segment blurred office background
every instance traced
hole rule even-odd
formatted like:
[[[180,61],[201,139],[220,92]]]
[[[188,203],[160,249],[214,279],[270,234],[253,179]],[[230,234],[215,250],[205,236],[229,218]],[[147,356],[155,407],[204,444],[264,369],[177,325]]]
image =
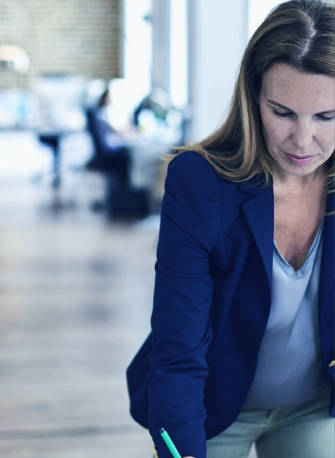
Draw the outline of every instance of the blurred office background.
[[[166,172],[164,157],[170,153],[172,147],[203,138],[223,120],[233,89],[241,57],[251,35],[278,1],[264,0],[112,0],[0,0],[0,397],[0,455],[6,458],[121,457],[151,458],[152,452],[150,434],[130,419],[125,370],[149,332],[154,280],[154,268],[161,202]],[[113,134],[110,141],[119,156],[127,152],[127,179],[120,179],[111,161],[108,166],[96,160],[100,152],[99,134],[91,123],[89,113],[94,110],[107,88],[111,102],[104,109],[104,123],[109,123]]]

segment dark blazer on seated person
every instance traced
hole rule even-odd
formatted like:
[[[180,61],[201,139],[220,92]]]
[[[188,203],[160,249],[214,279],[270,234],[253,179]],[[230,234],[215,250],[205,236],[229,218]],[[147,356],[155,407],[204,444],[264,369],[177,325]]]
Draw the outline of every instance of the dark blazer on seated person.
[[[152,331],[127,369],[127,379],[131,405],[130,410],[132,417],[142,426],[149,429],[160,458],[170,458],[170,453],[160,436],[159,428],[166,428],[182,457],[188,455],[198,458],[206,458],[206,441],[223,431],[236,419],[244,404],[255,373],[258,353],[268,320],[271,302],[274,220],[274,198],[272,185],[263,189],[252,187],[251,182],[233,183],[218,176],[211,165],[197,153],[190,151],[177,156],[169,163],[161,214],[161,224],[157,252],[154,300],[151,321]],[[323,363],[330,378],[334,381],[334,331],[334,216],[325,216],[325,223],[319,289],[319,322]],[[334,210],[334,194],[327,196],[327,212]],[[328,414],[334,417],[334,388],[333,384]]]

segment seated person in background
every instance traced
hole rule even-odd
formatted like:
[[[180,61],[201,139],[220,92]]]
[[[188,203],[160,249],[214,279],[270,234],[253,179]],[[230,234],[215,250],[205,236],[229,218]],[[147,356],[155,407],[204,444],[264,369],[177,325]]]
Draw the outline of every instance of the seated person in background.
[[[110,122],[108,108],[111,102],[111,96],[108,88],[101,96],[99,101],[96,107],[90,108],[86,111],[87,119],[87,125],[88,129],[91,134],[95,149],[95,153],[86,165],[86,169],[93,170],[110,171],[113,175],[118,185],[123,186],[128,186],[130,181],[131,159],[130,152],[121,136],[113,128]]]

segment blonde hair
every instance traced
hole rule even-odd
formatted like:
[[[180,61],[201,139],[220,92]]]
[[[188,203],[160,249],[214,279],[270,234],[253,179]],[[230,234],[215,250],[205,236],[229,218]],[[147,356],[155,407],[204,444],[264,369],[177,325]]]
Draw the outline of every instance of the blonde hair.
[[[215,169],[220,176],[231,181],[240,182],[256,177],[264,177],[261,181],[254,180],[255,185],[268,186],[272,175],[273,160],[268,152],[262,131],[260,110],[257,101],[261,88],[264,74],[276,63],[286,63],[302,73],[322,74],[335,77],[335,7],[320,0],[293,0],[278,5],[269,14],[250,39],[241,62],[227,117],[223,125],[202,141],[175,148],[173,153],[169,155],[168,160],[186,151],[192,150],[204,157]],[[327,169],[326,179],[327,193],[335,192],[334,185],[334,152],[326,163]]]

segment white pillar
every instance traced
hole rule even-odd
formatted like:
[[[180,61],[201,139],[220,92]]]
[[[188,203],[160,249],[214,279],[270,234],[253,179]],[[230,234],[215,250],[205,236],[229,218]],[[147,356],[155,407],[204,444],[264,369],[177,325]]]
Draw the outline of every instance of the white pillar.
[[[152,50],[153,54],[152,58],[153,62],[152,69],[152,83],[154,87],[158,87],[163,90],[169,93],[170,91],[170,0],[153,0],[152,6],[153,48]]]
[[[235,0],[231,2],[224,0],[189,0],[189,96],[193,118],[191,131],[190,140],[200,140],[211,133],[223,120],[223,114],[228,105],[232,95],[240,61],[247,44],[248,6],[248,0]]]

